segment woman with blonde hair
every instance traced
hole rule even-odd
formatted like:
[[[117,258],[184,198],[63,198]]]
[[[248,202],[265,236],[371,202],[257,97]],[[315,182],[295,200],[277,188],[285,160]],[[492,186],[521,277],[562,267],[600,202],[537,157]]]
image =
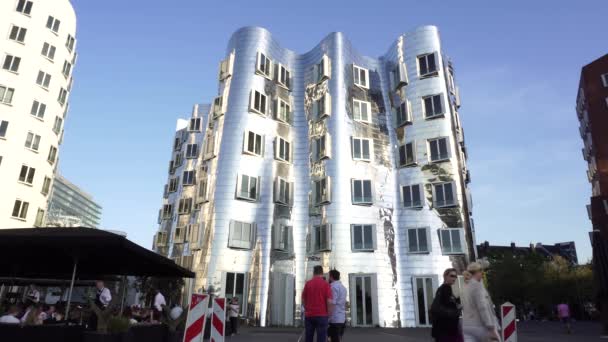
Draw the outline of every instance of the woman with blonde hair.
[[[481,264],[476,261],[468,265],[466,272],[470,275],[470,279],[465,285],[462,297],[463,313],[463,333],[465,342],[485,342],[489,340],[494,341],[500,341],[497,331],[497,320],[494,313],[493,304],[489,294],[482,283],[483,271]]]

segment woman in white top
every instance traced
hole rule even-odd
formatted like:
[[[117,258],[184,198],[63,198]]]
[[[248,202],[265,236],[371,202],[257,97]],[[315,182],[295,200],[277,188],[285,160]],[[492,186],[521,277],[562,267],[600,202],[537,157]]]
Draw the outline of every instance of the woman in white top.
[[[493,304],[489,294],[482,283],[483,273],[481,265],[477,262],[473,262],[467,267],[467,271],[471,276],[471,280],[465,285],[462,298],[463,312],[463,333],[465,342],[477,342],[496,341],[500,340],[497,331],[497,320],[494,313]]]

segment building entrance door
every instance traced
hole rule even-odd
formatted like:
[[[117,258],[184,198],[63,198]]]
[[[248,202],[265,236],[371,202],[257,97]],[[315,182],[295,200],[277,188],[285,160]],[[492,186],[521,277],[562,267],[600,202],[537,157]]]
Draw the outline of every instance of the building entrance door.
[[[418,277],[413,277],[413,284],[415,307],[417,323],[417,326],[431,326],[430,317],[430,310],[434,296],[436,286],[435,283],[435,277],[429,276],[420,276]]]
[[[377,295],[376,274],[351,274],[349,280],[350,286],[351,310],[352,322],[353,326],[359,326],[363,327],[368,326],[373,326],[377,324]]]

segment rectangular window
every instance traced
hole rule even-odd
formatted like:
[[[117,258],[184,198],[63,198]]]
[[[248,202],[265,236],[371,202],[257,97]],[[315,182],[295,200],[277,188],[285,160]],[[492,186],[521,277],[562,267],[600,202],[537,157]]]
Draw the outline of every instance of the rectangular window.
[[[40,135],[35,134],[31,132],[28,132],[27,137],[26,135],[25,147],[32,150],[37,151],[38,151],[40,143],[41,137]]]
[[[398,89],[408,84],[407,71],[405,63],[399,62],[398,63],[398,64],[394,70],[393,71],[393,82],[394,88]]]
[[[31,13],[33,5],[33,2],[31,1],[23,0],[19,0],[17,4],[16,11],[24,14],[29,16]]]
[[[233,54],[230,54],[228,57],[220,62],[219,75],[218,77],[220,81],[221,81],[231,76],[232,72],[232,64]]]
[[[34,99],[30,113],[32,115],[40,119],[43,119],[46,109],[46,105],[43,103],[41,103]]]
[[[290,87],[290,73],[284,65],[278,63],[277,68],[277,76],[276,74],[277,79],[277,83],[287,88],[288,90]]]
[[[208,200],[208,194],[207,187],[208,181],[205,177],[199,181],[199,186],[197,195],[198,199],[198,202],[207,202]]]
[[[65,105],[67,99],[68,91],[63,88],[61,88],[59,93],[58,100],[58,101],[62,106]]]
[[[463,241],[463,236],[464,230],[460,228],[448,228],[444,229],[438,229],[442,252],[444,254],[464,254]]]
[[[47,160],[52,166],[55,163],[57,154],[57,148],[53,146],[51,146],[49,150],[49,154]]]
[[[312,107],[313,114],[316,120],[320,120],[331,115],[331,96],[329,93],[325,93],[324,95],[317,100],[313,102],[313,109]]]
[[[26,36],[27,30],[28,29],[12,25],[11,30],[9,35],[9,39],[12,40],[16,41],[23,44]]]
[[[352,251],[374,251],[376,248],[375,229],[375,225],[368,225],[353,224],[351,227],[351,243]]]
[[[317,206],[330,203],[331,201],[331,179],[327,175],[327,177],[314,181],[313,193],[314,203]]]
[[[219,96],[214,98],[213,107],[213,114],[214,118],[216,118],[224,114],[223,97],[224,96]]]
[[[604,87],[608,87],[608,73],[606,73],[601,75],[602,83]]]
[[[191,118],[189,127],[189,131],[195,131],[200,132],[202,129],[202,119],[200,118]]]
[[[163,219],[171,219],[173,214],[173,208],[172,204],[166,204],[164,205],[163,206],[163,211],[162,215]]]
[[[313,226],[313,252],[330,251],[331,249],[331,226],[327,224],[322,225]]]
[[[353,74],[354,84],[357,86],[364,88],[369,89],[369,70],[355,65],[353,65]]]
[[[407,100],[403,102],[396,108],[396,112],[395,119],[396,127],[400,127],[407,124],[411,124],[412,123],[411,112],[409,108],[409,103]]]
[[[43,224],[45,211],[44,210],[39,208],[37,212],[37,213],[34,225],[36,227],[41,227]]]
[[[289,162],[291,161],[291,146],[290,142],[280,137],[277,137],[275,143],[275,158],[282,161]]]
[[[29,207],[29,202],[27,202],[20,200],[16,200],[13,209],[12,213],[12,217],[17,218],[23,220],[25,220],[27,216],[27,212]]]
[[[178,244],[184,243],[186,232],[185,233],[186,228],[184,227],[176,227],[174,231],[173,238],[173,243]],[[180,261],[175,262],[179,264],[181,263],[181,257],[178,257],[178,258]]]
[[[371,180],[358,180],[352,179],[352,204],[372,204],[373,200],[372,199],[372,184]]]
[[[6,138],[7,131],[8,127],[8,121],[3,120],[1,121],[0,122],[0,138]]]
[[[329,135],[325,134],[314,139],[313,146],[313,154],[315,158],[315,161],[319,161],[324,159],[331,158],[331,139]]]
[[[39,71],[36,81],[37,84],[45,89],[48,89],[51,79],[51,75],[42,71]]]
[[[223,283],[225,289],[224,294],[226,298],[238,298],[238,303],[240,303],[240,315],[245,316],[247,312],[247,308],[248,280],[248,276],[244,273],[239,273],[227,272],[222,275],[225,277],[225,283]]]
[[[72,67],[72,64],[66,60],[64,63],[62,70],[64,77],[68,78],[70,75]]]
[[[250,154],[258,156],[263,156],[263,152],[264,152],[263,148],[264,140],[263,136],[250,131],[246,131],[244,138],[244,153]]]
[[[436,53],[427,54],[418,56],[418,61],[419,71],[420,77],[434,76],[438,74],[438,70],[436,57]]]
[[[183,164],[183,154],[180,152],[175,155],[175,162],[174,166],[177,167],[182,166]]]
[[[63,123],[63,119],[58,116],[56,116],[53,128],[53,132],[58,135],[62,132],[61,131]]]
[[[423,208],[423,200],[424,196],[423,191],[423,186],[419,184],[414,185],[402,186],[402,194],[403,204],[404,208]]]
[[[45,176],[44,179],[41,192],[44,196],[48,195],[48,194],[50,191],[51,182],[51,178]]]
[[[356,138],[352,137],[352,157],[354,160],[371,161],[371,156],[372,140],[363,138]]]
[[[206,134],[205,141],[205,145],[204,156],[205,160],[215,157],[215,135],[213,131],[208,131]]]
[[[0,103],[9,104],[11,104],[14,93],[14,88],[10,88],[0,85]]]
[[[41,54],[45,57],[51,60],[54,60],[55,53],[56,51],[56,47],[45,42],[42,49]]]
[[[71,52],[72,52],[75,44],[75,39],[72,35],[68,34],[65,45],[67,49]]]
[[[178,210],[178,214],[188,214],[191,212],[192,208],[192,198],[181,198],[179,201]]]
[[[4,62],[2,68],[9,71],[16,73],[18,72],[20,63],[21,62],[21,58],[10,55],[7,54],[4,60]]]
[[[32,185],[34,178],[36,169],[25,165],[22,165],[18,180],[23,183],[27,184]]]
[[[425,227],[425,228],[407,228],[409,253],[426,253],[430,252],[429,235],[429,229]]]
[[[255,224],[231,220],[229,230],[229,240],[228,247],[233,248],[248,249],[252,249],[255,239]]]
[[[445,183],[433,184],[433,191],[434,205],[439,208],[444,207],[456,206],[455,189],[455,183],[451,182],[449,183]]]
[[[292,244],[293,239],[292,235],[293,227],[282,224],[274,224],[273,229],[273,249],[278,251],[289,252],[293,251],[293,242]]]
[[[188,159],[197,158],[198,156],[198,145],[196,144],[187,144],[186,149],[186,158]]]
[[[179,184],[179,177],[174,177],[176,178],[172,178],[169,180],[169,184],[168,191],[171,192],[176,192],[178,188]]]
[[[267,113],[267,96],[256,90],[252,90],[251,97],[250,110],[254,112],[262,115],[266,115]]]
[[[49,16],[47,20],[47,22],[46,27],[55,33],[58,33],[59,28],[60,24],[60,20],[57,19],[51,16]]]
[[[357,99],[353,99],[353,116],[354,120],[368,123],[371,122],[371,103],[366,101],[362,101]]]
[[[321,60],[320,63],[315,66],[316,82],[318,83],[326,79],[330,79],[331,77],[331,61],[327,55],[324,55]]]
[[[274,191],[275,189],[274,197],[275,203],[283,204],[286,205],[291,206],[293,201],[293,182],[288,182],[285,178],[278,177],[275,182],[275,186]]]
[[[410,142],[399,146],[399,166],[402,167],[407,166],[416,165],[416,159],[415,142]]]
[[[442,94],[434,95],[423,97],[424,108],[425,114],[425,118],[430,118],[439,117],[444,115],[444,111],[443,98]]]
[[[264,54],[260,52],[258,52],[256,71],[266,77],[271,78],[272,63],[270,59]]]
[[[258,197],[259,179],[260,178],[256,177],[242,174],[238,176],[237,193],[237,198],[252,201],[256,201]]]
[[[428,141],[429,145],[430,153],[430,161],[433,162],[442,161],[446,160],[450,158],[449,149],[449,144],[446,136],[441,138],[432,139]]]
[[[291,110],[290,106],[288,102],[280,98],[278,98],[276,104],[277,102],[276,109],[276,114],[275,116],[276,120],[287,123],[291,123]]]
[[[185,186],[195,185],[196,179],[196,171],[194,170],[183,171],[183,176],[182,185]]]

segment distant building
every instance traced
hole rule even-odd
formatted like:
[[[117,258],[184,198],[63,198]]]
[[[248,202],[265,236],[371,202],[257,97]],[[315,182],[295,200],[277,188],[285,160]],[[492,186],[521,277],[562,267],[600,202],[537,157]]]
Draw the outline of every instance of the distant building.
[[[511,243],[510,246],[502,246],[490,245],[488,241],[485,242],[477,246],[479,258],[494,256],[494,257],[504,255],[508,253],[515,255],[525,256],[531,253],[537,253],[546,257],[551,260],[556,256],[560,256],[569,261],[573,265],[577,265],[578,261],[575,244],[574,242],[567,242],[557,243],[553,245],[546,245],[541,243],[533,244],[526,246],[516,246],[515,243]]]
[[[102,207],[93,200],[92,196],[88,194],[78,187],[57,173],[53,186],[47,214],[46,226],[73,227],[85,227],[98,228],[101,219]]]

